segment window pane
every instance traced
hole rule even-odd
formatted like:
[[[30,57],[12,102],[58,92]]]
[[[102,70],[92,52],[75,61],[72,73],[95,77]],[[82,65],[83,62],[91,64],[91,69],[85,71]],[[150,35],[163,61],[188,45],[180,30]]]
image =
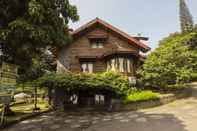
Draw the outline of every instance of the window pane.
[[[115,59],[112,59],[111,62],[112,67],[111,70],[114,71],[115,71]]]
[[[103,43],[98,43],[98,48],[103,48]]]
[[[123,58],[119,58],[119,65],[120,63],[119,70],[120,72],[124,72],[123,61],[125,60]]]
[[[127,72],[127,59],[124,58],[123,61],[123,72]]]
[[[110,62],[109,60],[107,63],[107,71],[109,71],[111,69]]]
[[[130,74],[131,70],[131,63],[129,59],[127,59],[127,72],[129,72]]]
[[[98,39],[99,40],[95,40],[91,41],[91,47],[94,48],[103,48],[104,42],[103,41]]]
[[[130,61],[130,67],[132,75],[134,72],[133,68],[134,70],[134,62],[132,58]]]
[[[93,73],[93,63],[88,63],[88,71],[89,73]]]
[[[87,64],[86,63],[82,63],[81,68],[82,68],[82,72],[86,72]]]
[[[97,48],[97,43],[92,43],[92,48]]]
[[[84,72],[93,73],[93,63],[89,62],[85,62],[81,64],[82,72],[86,73]]]
[[[114,58],[108,61],[107,64],[107,68],[108,72],[109,70],[113,71],[117,71],[123,73],[133,73],[133,60],[129,58],[119,57],[115,58]]]

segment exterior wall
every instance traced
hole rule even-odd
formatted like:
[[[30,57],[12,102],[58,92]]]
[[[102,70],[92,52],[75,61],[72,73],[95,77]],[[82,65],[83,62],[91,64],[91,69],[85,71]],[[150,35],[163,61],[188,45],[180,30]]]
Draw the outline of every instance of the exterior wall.
[[[114,49],[118,48],[117,44],[123,47],[133,51],[134,50],[138,52],[139,52],[139,49],[138,48],[131,45],[114,34],[105,30],[105,29],[100,28],[96,28],[91,31],[81,36],[77,39],[71,44],[61,49],[59,52],[57,63],[57,72],[63,72],[67,70],[69,70],[72,72],[78,73],[81,72],[81,68],[80,63],[78,56],[100,56],[105,53],[108,52],[112,51],[112,49]],[[106,34],[107,31],[108,37],[108,38],[104,44],[104,48],[95,49],[91,48],[91,44],[88,38],[88,35],[93,34],[95,33],[93,32],[98,32],[98,30]],[[106,71],[107,67],[105,60],[97,59],[99,60],[94,61],[94,72],[101,72]],[[133,63],[137,64],[137,60]],[[136,66],[137,65],[133,66],[136,67]]]

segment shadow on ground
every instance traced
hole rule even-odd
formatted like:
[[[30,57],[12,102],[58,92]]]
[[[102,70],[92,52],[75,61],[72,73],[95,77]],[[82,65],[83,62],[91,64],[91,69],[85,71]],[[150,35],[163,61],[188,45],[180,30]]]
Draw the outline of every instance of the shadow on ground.
[[[134,112],[130,112],[128,113],[122,113],[122,116],[118,117],[122,119],[120,119],[116,118],[110,122],[109,123],[101,122],[100,124],[91,126],[87,131],[189,131],[185,129],[185,126],[182,121],[173,115],[171,114],[160,114],[150,113]]]
[[[41,116],[32,119],[26,120],[11,127],[3,130],[4,131],[196,131],[197,127],[196,120],[197,122],[196,108],[197,110],[197,84],[193,86],[192,92],[192,96],[190,98],[184,99],[179,100],[171,104],[166,105],[158,107],[151,109],[140,111],[120,112],[116,113],[96,112],[71,112],[67,113],[59,112],[55,112],[47,113]]]
[[[168,114],[146,113],[133,111],[133,112],[110,113],[103,113],[95,112],[87,113],[89,112],[79,113],[64,113],[56,112],[49,113],[33,119],[24,121],[7,129],[3,130],[4,131],[66,131],[120,131],[187,131],[182,121],[177,118],[173,115],[172,114]]]

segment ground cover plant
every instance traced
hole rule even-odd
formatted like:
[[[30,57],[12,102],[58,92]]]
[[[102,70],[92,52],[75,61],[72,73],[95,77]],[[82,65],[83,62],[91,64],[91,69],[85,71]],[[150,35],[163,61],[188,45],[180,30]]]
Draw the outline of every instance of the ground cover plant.
[[[143,101],[152,100],[159,99],[160,94],[158,93],[157,93],[150,91],[134,91],[136,92],[129,93],[124,99],[124,103],[127,104],[133,102],[139,102]]]

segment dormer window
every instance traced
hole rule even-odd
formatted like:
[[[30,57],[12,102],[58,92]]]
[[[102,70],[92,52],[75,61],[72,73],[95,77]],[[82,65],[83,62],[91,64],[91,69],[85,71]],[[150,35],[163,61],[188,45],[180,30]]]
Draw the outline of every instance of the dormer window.
[[[104,40],[102,39],[95,39],[90,41],[91,43],[91,47],[94,48],[103,48],[104,46]]]

